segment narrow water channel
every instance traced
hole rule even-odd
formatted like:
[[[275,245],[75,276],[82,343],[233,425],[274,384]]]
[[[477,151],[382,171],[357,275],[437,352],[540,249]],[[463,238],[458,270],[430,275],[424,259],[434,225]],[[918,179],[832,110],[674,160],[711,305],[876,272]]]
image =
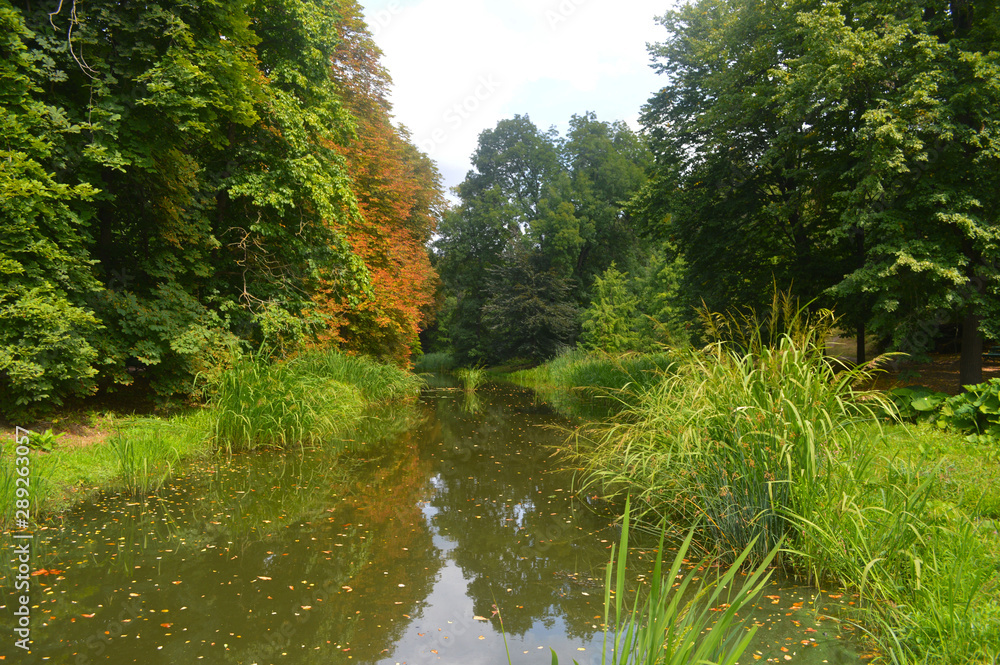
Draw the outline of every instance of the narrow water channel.
[[[612,516],[572,493],[572,477],[553,460],[550,447],[562,439],[569,423],[519,387],[491,384],[468,398],[449,379],[433,379],[414,409],[395,409],[350,436],[353,453],[339,457],[322,448],[301,453],[264,453],[186,464],[156,495],[140,498],[106,494],[52,520],[36,533],[32,566],[32,651],[13,649],[14,556],[4,556],[0,652],[8,662],[76,664],[92,663],[290,665],[343,663],[500,665],[510,663],[549,663],[552,648],[564,663],[600,663],[602,650],[603,578],[611,543],[618,541]],[[830,618],[847,599],[835,593],[776,586],[753,619],[760,627],[745,662],[861,663],[844,625]]]

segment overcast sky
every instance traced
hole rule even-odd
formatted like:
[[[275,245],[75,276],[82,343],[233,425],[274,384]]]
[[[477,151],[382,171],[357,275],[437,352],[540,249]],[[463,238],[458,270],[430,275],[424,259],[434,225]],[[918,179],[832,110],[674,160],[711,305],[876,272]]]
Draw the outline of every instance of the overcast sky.
[[[624,120],[636,128],[640,107],[662,85],[649,66],[646,42],[661,41],[666,33],[654,20],[669,8],[673,0],[360,0],[394,83],[392,99],[396,120],[411,129],[414,142],[437,162],[447,188],[455,187],[466,175],[479,133],[516,114],[527,114],[542,131],[554,125],[563,133],[571,116],[593,110],[601,121]]]

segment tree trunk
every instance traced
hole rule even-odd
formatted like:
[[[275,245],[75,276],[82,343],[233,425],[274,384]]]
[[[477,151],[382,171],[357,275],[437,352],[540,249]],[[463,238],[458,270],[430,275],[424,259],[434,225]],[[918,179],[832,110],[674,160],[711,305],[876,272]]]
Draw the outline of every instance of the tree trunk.
[[[983,339],[980,329],[980,319],[973,307],[969,306],[966,311],[962,326],[961,354],[960,367],[960,386],[982,383],[982,365]]]
[[[863,365],[866,361],[866,353],[865,324],[860,322],[857,326],[856,337],[857,342],[856,351],[856,361],[857,365]]]

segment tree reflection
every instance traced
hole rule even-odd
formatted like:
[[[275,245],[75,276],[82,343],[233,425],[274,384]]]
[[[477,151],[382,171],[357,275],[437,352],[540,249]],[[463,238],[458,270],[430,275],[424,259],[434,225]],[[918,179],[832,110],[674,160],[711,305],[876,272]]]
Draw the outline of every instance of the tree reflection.
[[[479,390],[480,412],[471,415],[457,399],[440,399],[437,406],[440,428],[425,445],[440,460],[431,505],[437,509],[432,521],[440,533],[456,543],[451,555],[464,573],[477,615],[493,617],[495,602],[503,613],[503,628],[508,634],[523,635],[537,622],[550,627],[561,616],[571,637],[589,640],[596,633],[594,617],[603,612],[603,572],[608,553],[598,533],[609,521],[594,514],[573,499],[567,474],[544,471],[552,466],[552,447],[566,436],[554,427],[562,421],[534,401],[528,392],[512,387],[494,387]]]

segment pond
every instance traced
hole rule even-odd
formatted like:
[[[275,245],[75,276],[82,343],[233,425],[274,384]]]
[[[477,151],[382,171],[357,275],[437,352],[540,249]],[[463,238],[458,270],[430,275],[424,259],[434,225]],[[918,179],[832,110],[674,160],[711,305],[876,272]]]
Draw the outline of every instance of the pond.
[[[35,532],[31,566],[31,653],[14,648],[15,556],[6,550],[0,613],[0,653],[14,663],[139,663],[328,664],[333,663],[498,665],[509,662],[549,664],[553,648],[563,662],[600,663],[602,654],[603,580],[611,545],[619,539],[613,518],[599,502],[572,493],[572,477],[551,454],[571,424],[524,389],[491,383],[469,398],[448,379],[437,377],[412,409],[395,408],[346,438],[354,452],[340,457],[323,448],[287,453],[268,452],[185,464],[155,495],[139,498],[107,493],[49,521]],[[849,597],[776,583],[753,618],[760,627],[745,662],[861,663],[846,626],[833,619]],[[654,554],[638,547],[632,574],[639,580]]]

